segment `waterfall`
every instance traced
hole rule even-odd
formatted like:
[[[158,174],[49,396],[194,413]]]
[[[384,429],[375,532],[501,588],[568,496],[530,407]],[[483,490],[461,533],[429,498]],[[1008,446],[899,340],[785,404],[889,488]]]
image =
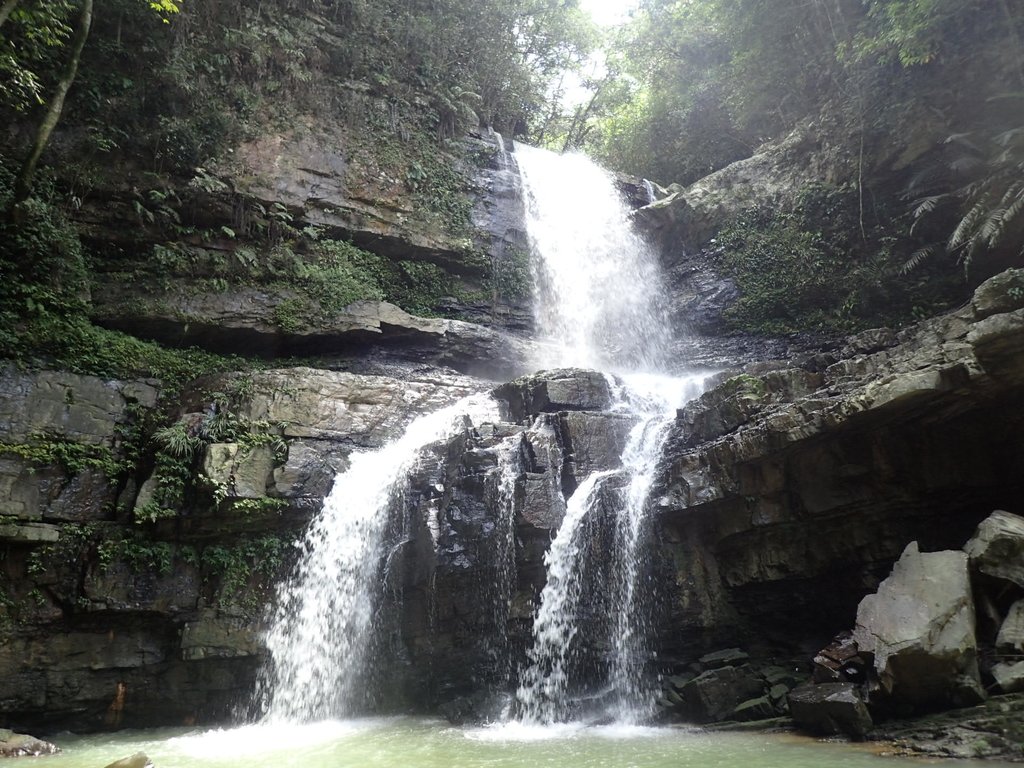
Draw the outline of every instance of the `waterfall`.
[[[319,515],[310,524],[305,535],[296,572],[279,591],[278,603],[265,641],[273,663],[263,687],[267,720],[277,722],[314,721],[352,714],[358,705],[365,674],[364,664],[372,634],[372,618],[382,581],[378,574],[385,551],[389,511],[420,451],[427,445],[451,435],[465,427],[467,418],[476,423],[497,420],[497,410],[490,396],[476,395],[414,420],[401,436],[379,449],[352,454],[348,470],[338,475]]]
[[[599,569],[605,582],[587,585],[592,591],[607,591],[601,640],[609,655],[602,663],[592,662],[589,667],[603,669],[604,681],[596,681],[609,714],[622,721],[643,720],[653,698],[646,673],[650,627],[647,576],[649,527],[648,502],[658,460],[678,408],[702,391],[705,374],[668,375],[671,337],[657,253],[632,229],[629,212],[610,175],[583,155],[560,155],[517,144],[515,153],[527,198],[527,230],[532,249],[536,327],[542,347],[536,361],[539,366],[582,366],[612,372],[613,411],[636,416],[617,470],[596,472],[584,480],[567,502],[565,516],[545,560],[548,575],[534,622],[533,642],[517,693],[520,717],[528,723],[558,722],[573,717],[571,667],[580,643],[578,622],[587,569],[586,521],[612,509],[611,556]]]
[[[615,473],[607,471],[592,474],[583,482],[568,501],[565,516],[546,556],[547,582],[541,594],[541,604],[534,622],[535,645],[529,652],[529,665],[522,675],[517,696],[520,703],[523,721],[533,723],[548,723],[565,719],[568,712],[568,679],[566,665],[576,631],[575,621],[581,595],[582,583],[577,565],[582,545],[582,526],[588,514],[600,499],[601,481]]]
[[[652,204],[657,201],[657,197],[653,182],[645,178],[642,182],[647,200],[648,205]]]
[[[669,360],[669,322],[656,251],[631,228],[629,210],[616,190],[612,177],[585,156],[577,154],[558,155],[544,150],[517,144],[515,152],[527,198],[527,230],[534,257],[531,261],[535,290],[534,312],[541,350],[535,363],[537,367],[579,366],[609,371],[665,370]]]
[[[618,720],[635,722],[644,718],[652,712],[653,696],[648,686],[644,668],[649,652],[647,642],[652,629],[647,611],[651,606],[643,599],[651,593],[641,581],[646,575],[649,526],[647,503],[654,480],[657,464],[678,408],[703,391],[706,373],[677,377],[635,374],[625,377],[617,399],[617,408],[641,415],[641,419],[631,431],[622,456],[623,470],[628,480],[620,495],[620,505],[615,525],[610,634],[611,655],[609,677],[613,711]]]

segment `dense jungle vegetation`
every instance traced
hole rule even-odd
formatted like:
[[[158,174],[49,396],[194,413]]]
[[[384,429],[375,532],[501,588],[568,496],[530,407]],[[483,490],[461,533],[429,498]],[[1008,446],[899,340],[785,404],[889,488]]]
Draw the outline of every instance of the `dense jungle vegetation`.
[[[591,80],[591,99],[549,128],[564,146],[581,146],[613,167],[667,183],[687,184],[754,153],[763,143],[802,129],[819,143],[805,161],[824,158],[832,177],[808,186],[781,208],[766,199],[728,226],[720,240],[720,264],[736,276],[746,296],[733,314],[738,325],[754,330],[840,329],[899,321],[913,314],[925,315],[963,299],[970,286],[1024,258],[1024,4],[1001,0],[645,0],[631,22],[610,33],[605,71]]]
[[[801,128],[817,136],[813,152],[840,170],[783,205],[760,200],[724,228],[714,257],[746,294],[731,316],[736,328],[759,331],[846,330],[927,314],[962,299],[970,285],[1003,267],[1021,263],[1024,240],[1024,8],[1006,0],[646,0],[620,28],[599,30],[574,0],[161,0],[4,0],[0,6],[0,228],[0,345],[6,358],[44,357],[62,365],[114,375],[169,370],[168,352],[96,327],[89,320],[89,284],[98,272],[138,280],[196,274],[210,286],[254,283],[292,284],[313,296],[318,306],[280,318],[285,325],[301,323],[359,296],[389,299],[416,313],[435,313],[443,296],[464,289],[435,264],[387,259],[293,218],[292,212],[247,199],[225,185],[217,170],[241,143],[295,127],[308,115],[342,127],[366,166],[401,181],[424,218],[460,237],[468,224],[467,180],[456,139],[479,125],[558,148],[582,148],[620,171],[685,185]],[[98,238],[84,211],[112,189],[135,212],[118,244]],[[235,196],[235,218],[205,222],[198,211],[214,195]],[[232,240],[229,266],[194,254],[216,238]],[[569,89],[566,72],[578,72],[584,88]],[[465,262],[474,270],[480,255],[467,245]],[[485,293],[500,281],[488,273],[479,289]]]

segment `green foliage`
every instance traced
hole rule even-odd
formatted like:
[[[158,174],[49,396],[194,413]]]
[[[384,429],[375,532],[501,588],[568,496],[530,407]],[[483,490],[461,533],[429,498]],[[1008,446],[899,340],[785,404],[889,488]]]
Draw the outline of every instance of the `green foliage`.
[[[743,295],[729,311],[730,318],[738,327],[749,330],[787,332],[805,327],[829,325],[828,315],[840,304],[842,288],[832,276],[843,267],[836,254],[830,252],[820,233],[805,231],[800,220],[792,215],[774,215],[763,212],[745,218],[721,233],[718,239],[724,267],[736,280]]]
[[[18,456],[36,467],[60,466],[68,475],[74,475],[86,470],[98,470],[111,479],[116,479],[126,468],[123,463],[115,458],[111,449],[107,446],[81,443],[56,435],[37,434],[32,436],[31,442],[18,444],[0,443],[0,454],[4,453]]]
[[[74,227],[66,220],[53,187],[44,181],[36,185],[37,197],[30,198],[22,207],[25,218],[16,225],[0,217],[0,356],[28,365],[44,365],[81,373],[113,378],[156,377],[170,390],[203,374],[249,367],[251,363],[236,357],[223,357],[196,350],[171,350],[121,333],[92,326],[86,315],[87,270],[84,251]],[[0,164],[0,209],[5,208],[10,197],[13,175]]]
[[[750,153],[766,139],[779,136],[801,122],[815,120],[822,135],[831,127],[840,140],[871,143],[916,127],[899,124],[909,106],[941,110],[946,116],[962,115],[966,124],[977,117],[977,96],[1020,87],[1024,79],[1020,54],[1024,22],[1020,4],[997,0],[867,0],[858,2],[727,0],[646,0],[632,21],[611,39],[608,76],[593,84],[598,103],[586,118],[590,123],[584,144],[613,167],[665,182],[687,183]],[[973,82],[965,87],[954,83],[969,77]]]
[[[0,39],[0,105],[20,112],[44,102],[44,83],[47,78],[47,70],[59,64],[59,51],[71,37],[70,19],[75,5],[69,0],[47,0],[46,2],[20,3],[12,13]]]
[[[815,185],[804,190],[795,210],[764,208],[747,211],[716,237],[715,250],[721,268],[735,279],[742,296],[726,313],[735,328],[760,333],[786,333],[802,331],[848,332],[881,322],[897,323],[912,316],[914,307],[942,302],[934,286],[916,286],[897,279],[898,264],[890,252],[891,243],[878,231],[868,232],[869,241],[861,242],[855,202],[856,190]]]
[[[204,547],[201,556],[201,562],[207,581],[214,580],[219,584],[218,598],[222,601],[231,602],[241,599],[244,607],[251,609],[256,607],[256,596],[251,590],[254,580],[258,578],[265,582],[276,577],[284,558],[285,544],[279,537],[269,535],[256,538],[247,538],[232,546],[212,545]]]
[[[153,541],[138,533],[134,532],[115,538],[103,538],[98,544],[96,549],[98,562],[101,570],[106,571],[116,562],[125,562],[134,573],[154,571],[166,576],[172,572],[176,553],[175,546],[167,542]]]
[[[858,35],[853,44],[853,52],[857,57],[876,56],[885,61],[895,58],[904,66],[916,66],[933,62],[952,41],[951,31],[955,31],[955,25],[978,11],[983,4],[974,0],[869,0],[865,31]]]
[[[946,142],[944,163],[935,174],[915,179],[911,189],[914,230],[945,238],[922,246],[903,265],[904,274],[916,269],[928,259],[940,255],[955,259],[969,280],[976,271],[983,277],[1010,264],[1019,264],[1024,258],[1024,121],[1024,102],[1024,93],[1016,93],[998,99],[1006,108],[1001,114],[1002,120],[984,129],[949,137]]]
[[[531,296],[532,288],[532,280],[529,261],[530,257],[529,252],[518,248],[508,247],[502,256],[496,258],[491,270],[492,287],[496,297],[510,302],[527,299]]]
[[[287,445],[282,435],[284,425],[240,417],[231,410],[231,396],[220,391],[208,394],[214,403],[200,419],[189,416],[153,432],[152,477],[155,484],[151,498],[133,511],[136,523],[152,523],[177,516],[184,509],[190,506],[201,508],[218,507],[229,495],[229,488],[201,476],[198,465],[205,446],[213,443],[228,442],[239,444],[242,458],[256,447],[270,447],[276,463],[282,463],[287,458]],[[246,515],[259,511],[278,511],[288,503],[277,499],[262,498],[232,502],[232,508]],[[246,380],[242,378],[240,387],[244,389]]]

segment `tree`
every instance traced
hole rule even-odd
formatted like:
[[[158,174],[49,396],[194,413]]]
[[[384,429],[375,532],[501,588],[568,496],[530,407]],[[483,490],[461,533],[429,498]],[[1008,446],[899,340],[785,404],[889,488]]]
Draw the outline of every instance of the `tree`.
[[[2,27],[17,5],[19,0],[3,0],[2,4],[0,4],[0,27]]]
[[[75,80],[82,54],[92,26],[94,0],[81,0],[66,62],[58,78],[54,92],[48,104],[44,115],[36,131],[34,139],[15,182],[10,208],[12,215],[17,211],[18,206],[30,196],[38,163],[63,112],[66,98]],[[61,13],[67,6],[60,1],[45,5],[37,19],[36,37],[42,37],[50,46],[59,44],[65,33]],[[162,14],[176,13],[179,9],[174,0],[145,1],[152,10]],[[1,23],[14,11],[15,2],[6,0],[3,9],[7,15],[0,18]]]
[[[62,113],[66,96],[72,85],[76,76],[83,49],[91,28],[93,11],[93,0],[82,0],[68,59],[55,91],[37,131],[35,139],[15,183],[12,205],[12,211],[30,196],[37,164]]]

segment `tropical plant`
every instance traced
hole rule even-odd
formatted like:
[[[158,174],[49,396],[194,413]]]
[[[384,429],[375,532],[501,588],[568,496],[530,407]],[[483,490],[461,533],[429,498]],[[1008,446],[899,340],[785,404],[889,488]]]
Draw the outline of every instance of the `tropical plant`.
[[[914,252],[901,269],[906,274],[928,259],[943,254],[953,257],[962,266],[967,277],[980,259],[997,260],[997,266],[1007,263],[1020,263],[1024,255],[1024,123],[1012,126],[952,135],[944,142],[950,151],[945,167],[944,181],[953,188],[916,197],[912,205],[913,231],[926,229],[933,232],[942,228],[945,222],[952,220],[956,223],[941,240],[933,241]],[[1003,97],[1024,106],[1024,93]],[[916,179],[914,189],[923,181]]]

